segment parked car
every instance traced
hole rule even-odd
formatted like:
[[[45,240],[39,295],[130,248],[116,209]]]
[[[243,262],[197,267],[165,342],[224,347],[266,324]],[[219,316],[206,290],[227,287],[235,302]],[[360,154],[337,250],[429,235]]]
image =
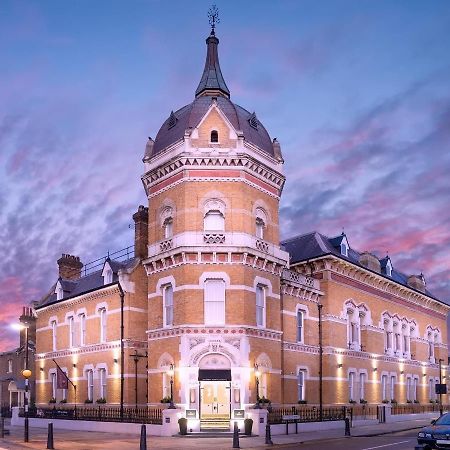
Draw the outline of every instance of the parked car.
[[[423,428],[418,434],[418,444],[423,446],[425,450],[438,449],[450,449],[450,413],[446,413],[437,419],[432,421],[430,425]]]

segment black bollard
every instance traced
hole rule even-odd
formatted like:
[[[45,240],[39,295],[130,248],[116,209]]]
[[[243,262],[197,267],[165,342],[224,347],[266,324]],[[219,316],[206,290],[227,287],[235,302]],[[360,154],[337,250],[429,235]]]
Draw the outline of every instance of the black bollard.
[[[273,445],[273,443],[271,437],[271,433],[270,424],[266,424],[265,443],[265,444],[269,445]]]
[[[349,418],[345,418],[345,436],[351,436],[350,429],[350,420]]]
[[[147,450],[147,446],[146,431],[146,426],[144,423],[141,427],[140,446],[140,450]]]
[[[47,447],[45,448],[49,449],[54,450],[53,430],[53,423],[49,423],[48,426],[48,430]]]
[[[237,448],[238,449],[240,448],[239,439],[239,431],[237,422],[234,422],[233,439],[233,449]]]

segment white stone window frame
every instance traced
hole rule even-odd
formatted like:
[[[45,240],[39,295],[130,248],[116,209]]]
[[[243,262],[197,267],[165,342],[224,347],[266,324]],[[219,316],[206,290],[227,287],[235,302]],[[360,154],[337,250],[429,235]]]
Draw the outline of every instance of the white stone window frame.
[[[366,397],[366,386],[368,382],[369,377],[368,376],[368,371],[365,369],[360,369],[358,372],[358,382],[359,396],[359,400],[366,400],[365,395]]]
[[[98,381],[98,397],[107,400],[108,388],[108,378],[109,376],[108,367],[106,363],[98,363],[95,367],[95,371],[98,375],[97,379]],[[104,374],[104,380],[102,380],[102,370]],[[104,381],[104,384],[101,382]],[[95,389],[94,392],[95,394]]]
[[[113,271],[108,261],[106,261],[103,268],[102,273],[103,280],[103,284],[106,285],[113,283]]]
[[[355,401],[355,394],[356,380],[357,374],[358,372],[356,368],[349,368],[347,372],[348,395],[348,401]]]
[[[86,341],[87,333],[87,312],[85,308],[81,310],[77,311],[78,327],[79,330],[78,343],[80,347],[85,346],[87,345]]]
[[[393,268],[390,258],[388,258],[386,265],[386,274],[389,278],[390,277],[392,276],[392,272]]]
[[[170,239],[174,236],[173,235],[174,209],[170,206],[166,205],[167,206],[164,206],[160,214],[160,224],[163,230],[163,239]]]
[[[52,350],[53,352],[57,350],[57,332],[58,324],[57,319],[55,316],[50,322],[51,329],[52,333]]]
[[[307,367],[305,366],[297,366],[296,371],[297,393],[298,401],[306,401],[306,380],[307,382],[309,372]],[[299,376],[301,372],[303,375],[303,382],[301,395],[299,395],[300,393],[300,389]]]
[[[380,391],[382,401],[389,401],[391,396],[390,389],[390,384],[389,373],[384,371],[380,374],[380,379],[381,393]]]
[[[391,372],[390,374],[389,372],[389,382],[390,400],[396,400],[397,389],[396,387],[398,383],[398,378],[397,373],[395,373]]]
[[[209,131],[209,143],[215,145],[221,144],[220,143],[220,138],[219,129],[218,131],[217,127],[212,127]],[[216,132],[217,136],[217,141],[213,141],[212,138],[212,133],[215,132]]]
[[[266,315],[267,317],[266,300],[267,296],[268,286],[262,283],[258,283],[255,288],[255,307],[256,315],[255,313],[256,326],[259,328],[266,328]],[[258,305],[258,292],[262,292],[262,305]],[[261,311],[261,323],[258,323],[258,312],[259,308]]]
[[[99,342],[102,343],[106,343],[107,341],[107,328],[108,320],[107,318],[108,314],[108,310],[107,303],[103,303],[101,304],[97,304],[96,306],[96,310],[98,314],[99,320],[99,325],[100,337]]]
[[[268,217],[267,213],[263,208],[258,206],[255,210],[255,227],[256,229],[255,234],[258,239],[260,239],[264,240],[265,230],[267,227]]]
[[[225,216],[226,206],[224,202],[220,199],[216,198],[211,198],[206,200],[203,206],[203,233],[225,233]],[[208,216],[212,216],[216,215],[221,217],[221,225],[216,227],[211,227],[207,224],[208,220]]]
[[[174,287],[172,283],[167,283],[161,286],[162,299],[163,309],[163,328],[169,328],[173,327],[174,311]],[[171,295],[172,295],[170,308],[171,306],[171,319],[169,324],[167,311],[168,307],[167,302],[168,298],[167,295],[168,289],[171,289]]]
[[[340,244],[340,252],[343,256],[348,257],[349,244],[347,239],[346,236],[344,236]]]
[[[55,293],[57,297],[57,300],[62,300],[64,296],[64,293],[62,285],[59,279],[55,287]]]

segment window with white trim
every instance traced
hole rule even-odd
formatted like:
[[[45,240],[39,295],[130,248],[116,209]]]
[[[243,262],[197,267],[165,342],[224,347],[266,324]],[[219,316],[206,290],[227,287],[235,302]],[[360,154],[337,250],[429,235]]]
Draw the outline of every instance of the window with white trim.
[[[62,400],[68,401],[67,400],[67,389],[62,389]],[[66,375],[67,377],[67,371],[64,370],[64,372]]]
[[[54,321],[51,321],[52,337],[52,351],[56,351],[57,347],[57,324],[56,320],[52,320]]]
[[[56,399],[57,392],[57,388],[56,373],[51,373],[51,380],[52,398],[55,399]]]
[[[163,287],[163,293],[164,315],[164,326],[167,327],[173,326],[173,315],[174,311],[173,296],[173,286],[169,284]]]
[[[406,380],[406,400],[408,401],[412,401],[412,390],[411,381],[412,381],[410,377],[409,376]]]
[[[345,239],[343,239],[340,245],[340,250],[342,255],[344,256],[348,256],[348,247],[347,243]]]
[[[429,399],[434,401],[436,397],[435,390],[435,384],[434,379],[429,379]]]
[[[225,282],[221,279],[209,279],[205,281],[204,290],[204,319],[205,325],[225,325]]]
[[[107,312],[105,307],[99,309],[100,321],[100,342],[102,343],[106,342],[107,338]]]
[[[257,218],[256,221],[256,237],[260,239],[264,239],[264,223],[262,219],[261,218]]]
[[[418,388],[418,378],[414,378],[413,383],[413,396],[412,400],[415,401],[417,401],[418,397],[417,398]]]
[[[55,290],[56,292],[57,300],[59,300],[63,299],[64,293],[63,289],[60,283],[61,282],[58,282]]]
[[[297,310],[296,322],[297,328],[296,326],[297,334],[297,342],[304,342],[304,311],[300,310]]]
[[[388,385],[388,376],[386,375],[382,375],[381,380],[381,391],[382,400],[388,400],[387,383]]]
[[[69,347],[72,348],[75,346],[75,323],[73,315],[68,318],[69,326]]]
[[[110,268],[106,268],[106,269],[104,272],[104,285],[111,284],[113,281],[113,272]]]
[[[429,332],[428,335],[428,356],[430,360],[433,359],[434,359],[434,342],[433,337],[431,332]]]
[[[303,368],[298,371],[297,379],[298,393],[298,401],[304,401],[306,400],[305,395],[305,386],[306,372]]]
[[[205,214],[204,221],[204,232],[223,232],[225,228],[225,220],[223,215],[221,211],[217,210],[210,210]]]
[[[93,392],[94,388],[93,375],[93,370],[90,369],[86,371],[87,383],[87,399],[91,401],[93,401]]]
[[[105,368],[101,368],[100,370],[99,368],[99,384],[100,398],[105,399],[106,399],[107,393],[107,383],[106,370]]]
[[[86,345],[86,315],[83,313],[79,315],[80,338],[80,343],[79,341],[80,346],[82,346]]]
[[[261,285],[257,285],[256,288],[256,325],[259,327],[264,327],[265,325],[265,301],[266,303],[265,294],[265,287]]]
[[[173,237],[173,221],[172,217],[170,217],[165,219],[163,225],[164,233],[164,237],[165,239],[169,239]]]
[[[12,359],[8,359],[8,373],[11,373],[13,370],[13,361]]]
[[[349,397],[349,401],[353,401],[354,400],[355,374],[354,372],[350,372],[348,376],[348,381]]]
[[[219,143],[218,131],[216,130],[212,130],[210,134],[210,143]]]
[[[395,376],[391,376],[390,381],[390,388],[391,400],[395,400],[396,399],[395,394],[396,394],[395,390],[395,386],[396,378]]]
[[[364,373],[360,373],[359,380],[360,399],[360,400],[364,400],[365,398],[365,386],[366,374]]]

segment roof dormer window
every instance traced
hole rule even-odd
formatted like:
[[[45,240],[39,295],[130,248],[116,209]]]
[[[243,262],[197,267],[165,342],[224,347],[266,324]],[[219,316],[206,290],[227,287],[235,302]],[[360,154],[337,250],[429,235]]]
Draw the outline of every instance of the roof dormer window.
[[[104,285],[107,285],[112,283],[113,281],[113,271],[109,263],[109,261],[106,261],[102,272],[103,282],[104,280]]]
[[[389,258],[386,264],[386,275],[390,277],[392,276],[392,265],[390,260]]]
[[[219,143],[218,132],[217,130],[212,130],[210,136],[210,142],[213,143]]]
[[[64,293],[63,288],[60,282],[61,281],[58,281],[56,286],[55,291],[57,298],[57,300],[59,300],[63,299]]]
[[[340,245],[340,251],[342,255],[347,257],[348,255],[348,244],[346,239],[343,239]]]

